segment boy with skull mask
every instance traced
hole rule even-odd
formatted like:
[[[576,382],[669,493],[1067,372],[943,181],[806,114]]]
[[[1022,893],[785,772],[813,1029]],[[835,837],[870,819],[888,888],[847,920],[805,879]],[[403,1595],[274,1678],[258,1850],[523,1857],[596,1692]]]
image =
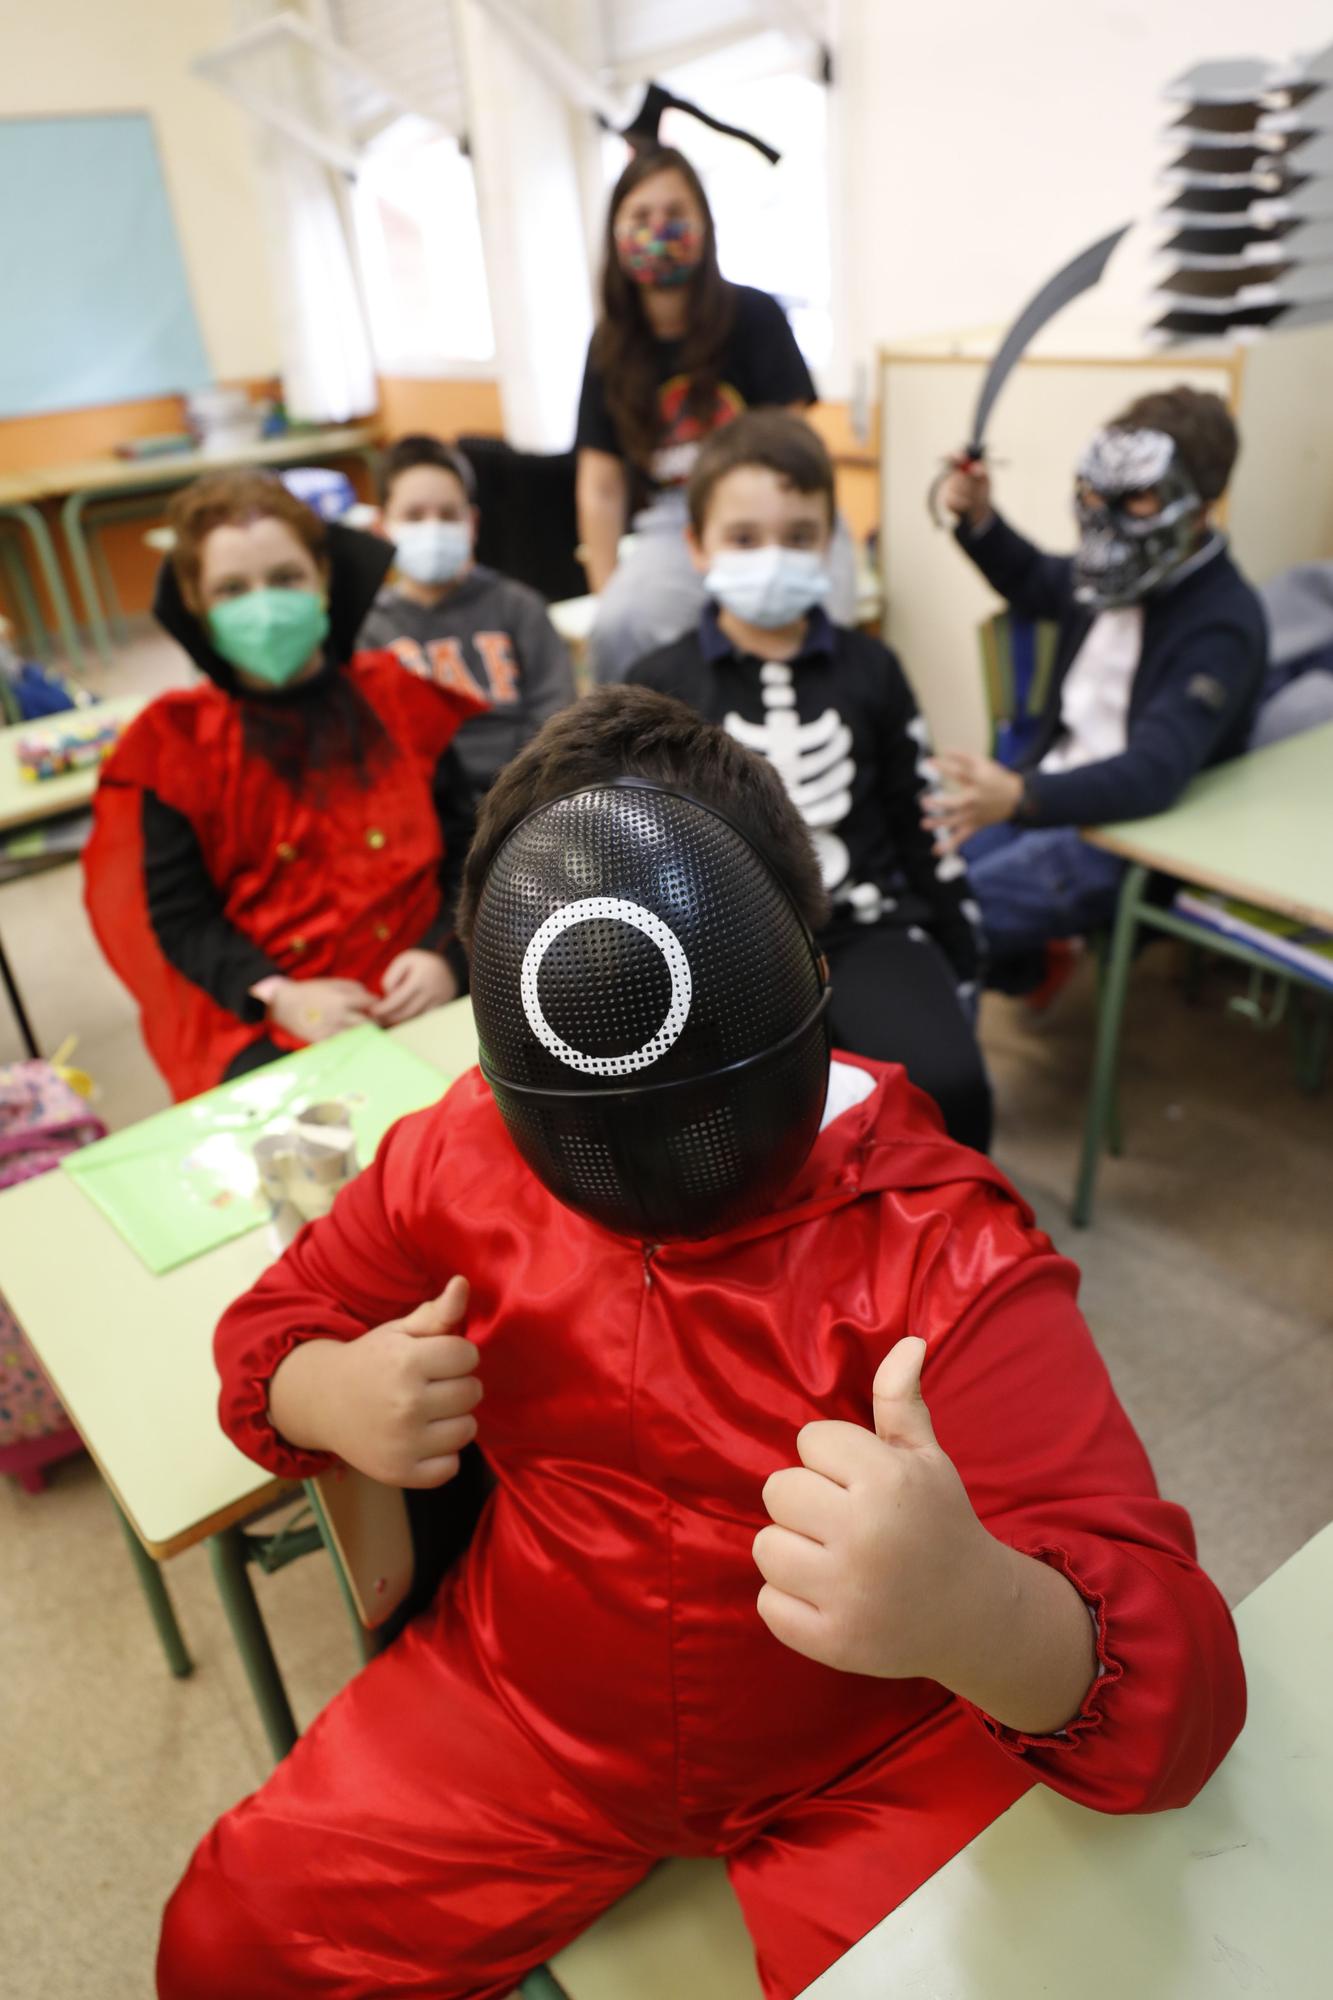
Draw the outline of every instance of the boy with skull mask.
[[[437,1105],[399,1123],[371,1164],[220,1324],[223,1427],[250,1456],[286,1477],[342,1460],[404,1488],[444,1485],[474,1436],[495,1482],[470,1544],[428,1609],[339,1696],[263,1787],[209,1834],[167,1910],[157,1976],[163,2000],[499,1999],[669,1854],[724,1855],[771,2000],[787,2000],[1037,1779],[1103,1811],[1149,1811],[1185,1803],[1218,1764],[1244,1715],[1243,1675],[1225,1604],[1195,1563],[1188,1517],[1163,1501],[1073,1300],[1076,1280],[992,1162],[954,1143],[900,1068],[828,1053],[826,969],[812,938],[825,904],[809,836],[771,766],[676,701],[615,687],[554,718],[501,775],[482,807],[462,903],[482,1061]]]
[[[1266,631],[1260,601],[1233,562],[1209,514],[1224,492],[1239,447],[1234,423],[1219,397],[1183,386],[1141,397],[1092,438],[1078,466],[1073,502],[1081,540],[1073,558],[1046,556],[994,513],[986,471],[955,471],[942,489],[964,551],[1021,618],[1059,622],[1056,658],[1045,710],[1019,770],[968,752],[943,753],[936,761],[941,784],[923,814],[942,852],[963,848],[992,956],[992,978],[1002,984],[1052,940],[1076,936],[1110,921],[1125,863],[1082,842],[1077,829],[1165,811],[1198,771],[1244,749],[1266,666]]]

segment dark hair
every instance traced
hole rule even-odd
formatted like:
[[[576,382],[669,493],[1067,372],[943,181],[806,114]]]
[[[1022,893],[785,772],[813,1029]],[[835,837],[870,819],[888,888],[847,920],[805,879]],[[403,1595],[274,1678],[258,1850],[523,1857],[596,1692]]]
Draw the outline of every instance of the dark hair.
[[[199,592],[203,545],[211,532],[221,525],[242,525],[258,519],[275,518],[288,527],[321,567],[327,563],[327,532],[324,522],[273,474],[251,469],[207,473],[173,495],[167,507],[167,521],[174,537],[170,560],[186,607],[197,615],[202,609]]]
[[[774,409],[749,410],[713,433],[702,446],[688,481],[689,518],[696,534],[702,533],[715,487],[731,472],[742,467],[761,467],[772,471],[784,485],[802,495],[820,495],[826,501],[830,526],[836,514],[834,467],[822,440],[807,422],[793,413]]]
[[[429,434],[409,434],[395,441],[385,454],[379,477],[381,503],[388,504],[394,482],[410,469],[424,465],[441,469],[457,479],[469,503],[475,504],[477,496],[476,477],[472,464],[459,448]]]
[[[771,764],[678,700],[642,687],[618,685],[599,688],[550,719],[500,774],[480,804],[475,835],[466,860],[457,916],[458,932],[469,945],[478,903],[496,854],[520,822],[538,807],[584,788],[622,776],[638,777],[680,790],[707,807],[716,809],[741,831],[782,880],[804,920],[814,932],[828,919],[828,903],[806,827]]]
[[[688,286],[688,320],[678,371],[691,380],[684,412],[704,427],[714,420],[724,350],[735,314],[734,293],[718,266],[715,226],[703,184],[687,157],[670,147],[636,153],[617,181],[607,209],[598,319],[591,347],[591,361],[604,380],[607,408],[626,458],[646,471],[660,437],[658,346],[637,284],[621,269],[615,243],[615,220],[623,204],[640,184],[661,172],[674,171],[682,176],[704,218],[704,240],[701,261]]]
[[[1219,499],[1227,486],[1239,449],[1239,434],[1231,415],[1220,396],[1181,384],[1168,390],[1151,392],[1137,399],[1112,420],[1112,429],[1155,429],[1172,438],[1203,502],[1211,503]]]

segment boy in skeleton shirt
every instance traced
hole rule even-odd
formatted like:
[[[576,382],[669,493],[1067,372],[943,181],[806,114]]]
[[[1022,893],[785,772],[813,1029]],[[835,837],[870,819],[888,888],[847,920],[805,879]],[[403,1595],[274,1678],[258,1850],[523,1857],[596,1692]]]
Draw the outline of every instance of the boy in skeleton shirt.
[[[1058,649],[1045,711],[1021,769],[966,752],[943,752],[924,814],[944,856],[965,852],[986,936],[989,974],[994,983],[1019,991],[1040,981],[1047,946],[1110,922],[1125,862],[1081,840],[1078,829],[1164,812],[1198,771],[1244,749],[1267,662],[1266,628],[1259,598],[1233,563],[1209,512],[1224,492],[1239,446],[1233,421],[1219,397],[1182,386],[1142,397],[1095,435],[1080,462],[1074,490],[1080,545],[1073,558],[1044,555],[994,512],[985,470],[954,471],[942,492],[964,551],[1021,618],[1059,622]]]
[[[896,656],[866,634],[833,625],[821,606],[829,588],[826,560],[834,515],[833,467],[817,434],[790,412],[754,411],[716,433],[700,454],[689,486],[690,548],[711,599],[698,629],[637,663],[626,678],[683,700],[772,763],[810,831],[834,914],[818,937],[831,969],[833,1038],[857,1054],[902,1064],[912,1081],[934,1098],[953,1137],[985,1151],[990,1137],[990,1090],[971,1024],[979,969],[978,912],[960,859],[936,855],[921,820],[929,748],[926,727]]]

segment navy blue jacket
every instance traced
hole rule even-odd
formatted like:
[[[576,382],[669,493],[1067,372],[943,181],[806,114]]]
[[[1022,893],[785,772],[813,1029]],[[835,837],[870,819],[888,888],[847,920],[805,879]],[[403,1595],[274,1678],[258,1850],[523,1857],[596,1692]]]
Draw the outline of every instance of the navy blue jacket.
[[[1198,771],[1244,750],[1267,665],[1267,630],[1260,599],[1231,560],[1224,544],[1195,570],[1145,598],[1142,649],[1130,690],[1126,747],[1119,755],[1064,772],[1041,773],[1036,767],[1061,736],[1062,683],[1090,628],[1093,612],[1075,600],[1071,558],[1045,555],[996,515],[978,534],[960,526],[957,537],[964,551],[1021,618],[1059,622],[1058,646],[1048,699],[1037,733],[1024,758],[1025,797],[1016,819],[1031,826],[1096,825],[1148,816],[1166,810]]]

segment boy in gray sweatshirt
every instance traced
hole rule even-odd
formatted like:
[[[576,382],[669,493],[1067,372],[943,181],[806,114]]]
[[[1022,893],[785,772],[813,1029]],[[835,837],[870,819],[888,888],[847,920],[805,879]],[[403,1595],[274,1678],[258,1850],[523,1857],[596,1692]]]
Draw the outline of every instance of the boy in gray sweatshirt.
[[[491,706],[462,727],[455,741],[458,758],[478,794],[487,790],[499,771],[548,718],[576,698],[569,652],[549,621],[543,598],[531,588],[473,561],[477,517],[474,472],[462,452],[428,435],[401,438],[387,453],[382,488],[382,525],[397,550],[394,575],[377,597],[358,638],[359,648],[393,650],[406,668],[424,678],[481,695]]]

